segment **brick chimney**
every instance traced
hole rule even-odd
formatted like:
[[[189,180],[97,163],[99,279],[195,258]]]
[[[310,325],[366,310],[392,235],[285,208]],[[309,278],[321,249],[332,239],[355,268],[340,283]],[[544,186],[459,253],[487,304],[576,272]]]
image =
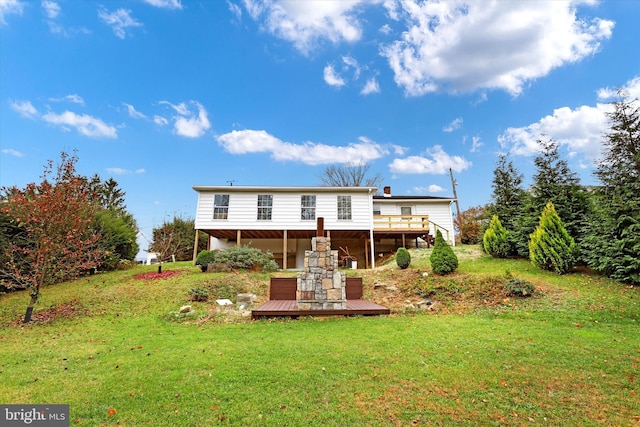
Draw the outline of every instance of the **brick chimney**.
[[[389,186],[385,186],[383,190],[384,193],[384,197],[391,197],[391,187]]]

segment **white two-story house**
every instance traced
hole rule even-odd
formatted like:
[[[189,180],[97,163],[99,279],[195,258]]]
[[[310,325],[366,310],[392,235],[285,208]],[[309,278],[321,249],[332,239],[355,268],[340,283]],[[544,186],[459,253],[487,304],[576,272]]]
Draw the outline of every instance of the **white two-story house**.
[[[384,195],[376,196],[377,187],[279,187],[257,186],[193,186],[198,195],[195,229],[205,232],[209,237],[209,249],[219,249],[235,245],[249,245],[259,249],[271,251],[282,269],[299,269],[303,267],[305,250],[311,250],[311,238],[316,235],[318,218],[323,218],[325,235],[331,238],[331,247],[339,251],[339,256],[353,256],[358,268],[373,268],[377,257],[396,250],[399,246],[410,247],[419,244],[429,244],[438,228],[450,244],[454,245],[454,233],[451,206],[455,199],[427,196],[392,196],[389,187],[384,187]]]

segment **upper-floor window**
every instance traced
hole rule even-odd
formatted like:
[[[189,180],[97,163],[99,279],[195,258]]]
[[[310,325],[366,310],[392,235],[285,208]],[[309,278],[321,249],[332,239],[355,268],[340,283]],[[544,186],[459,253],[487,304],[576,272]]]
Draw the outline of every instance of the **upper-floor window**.
[[[301,220],[316,220],[316,195],[301,195]]]
[[[352,220],[351,203],[351,196],[337,196],[337,211],[338,215],[337,220]]]
[[[412,211],[412,210],[411,206],[401,206],[400,208],[403,219],[407,220],[411,219]]]
[[[228,219],[229,201],[229,194],[216,194],[214,197],[214,206],[213,219],[217,219],[224,220]]]
[[[272,195],[258,195],[257,206],[257,220],[272,220],[273,197]]]
[[[380,205],[376,204],[373,204],[373,215],[381,215],[381,210]]]

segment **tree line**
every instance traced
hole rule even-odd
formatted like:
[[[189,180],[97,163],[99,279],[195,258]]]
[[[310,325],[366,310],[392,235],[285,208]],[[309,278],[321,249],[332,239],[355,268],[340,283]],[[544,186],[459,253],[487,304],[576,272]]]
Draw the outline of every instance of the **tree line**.
[[[536,170],[530,187],[524,190],[523,177],[506,154],[499,154],[494,171],[491,202],[487,205],[470,208],[456,218],[456,224],[463,243],[481,243],[485,251],[496,257],[526,257],[542,268],[564,274],[576,265],[585,265],[623,283],[640,284],[640,109],[637,100],[631,100],[620,91],[618,100],[612,103],[613,109],[607,114],[611,125],[602,141],[603,155],[596,163],[595,175],[600,185],[588,188],[581,185],[579,179],[559,153],[557,142],[551,139],[542,139],[538,141],[541,148],[534,160]]]
[[[24,320],[28,323],[42,287],[96,272],[127,268],[135,264],[135,258],[140,249],[137,240],[138,226],[134,217],[127,209],[125,202],[125,193],[113,178],[102,180],[98,174],[86,178],[76,172],[77,154],[62,152],[57,166],[50,160],[46,163],[40,182],[30,183],[23,188],[3,186],[0,190],[0,293],[15,289],[29,289],[30,300]],[[154,239],[148,250],[160,252],[164,258],[174,255],[177,260],[188,260],[192,258],[194,239],[194,221],[175,216],[172,221],[166,221],[153,232]],[[201,240],[206,246],[206,238]]]

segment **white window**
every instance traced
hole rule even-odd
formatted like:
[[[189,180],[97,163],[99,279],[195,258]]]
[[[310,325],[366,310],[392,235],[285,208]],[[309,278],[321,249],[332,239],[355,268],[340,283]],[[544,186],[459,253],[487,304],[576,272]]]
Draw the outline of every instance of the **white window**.
[[[381,210],[380,205],[374,204],[373,207],[373,215],[381,215]]]
[[[351,203],[351,196],[337,196],[337,206],[338,220],[352,220]]]
[[[229,194],[216,194],[214,197],[214,208],[213,219],[220,220],[224,220],[228,219],[229,199]]]
[[[272,220],[273,195],[258,195],[257,210],[257,220]]]
[[[316,220],[316,195],[301,195],[301,220]]]

